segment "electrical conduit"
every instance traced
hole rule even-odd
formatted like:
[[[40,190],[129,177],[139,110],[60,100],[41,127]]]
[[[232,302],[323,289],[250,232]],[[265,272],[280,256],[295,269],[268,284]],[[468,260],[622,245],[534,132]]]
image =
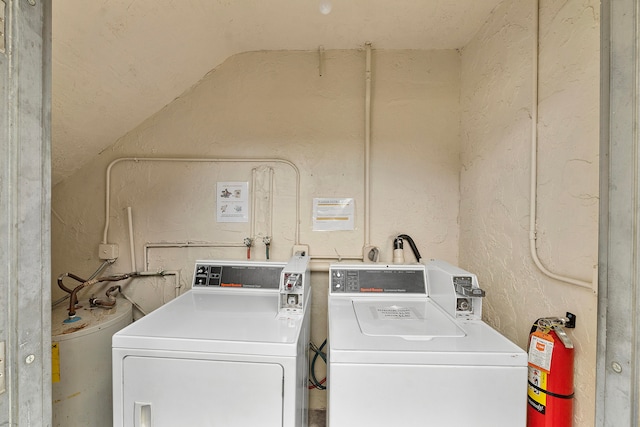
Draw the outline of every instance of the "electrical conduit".
[[[538,91],[539,83],[538,79],[539,65],[539,0],[534,0],[533,27],[534,34],[533,39],[533,58],[532,99],[531,154],[530,205],[530,222],[529,231],[530,251],[532,259],[539,270],[545,275],[553,279],[581,287],[593,290],[593,282],[589,282],[578,279],[560,275],[549,271],[542,263],[538,256],[536,243],[537,237],[537,166],[538,136],[537,128],[538,122]]]

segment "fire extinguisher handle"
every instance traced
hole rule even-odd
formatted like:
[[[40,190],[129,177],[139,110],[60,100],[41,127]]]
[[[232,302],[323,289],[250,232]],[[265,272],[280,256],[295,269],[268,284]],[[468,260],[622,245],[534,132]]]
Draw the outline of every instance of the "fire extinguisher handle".
[[[574,348],[574,345],[562,326],[558,325],[552,327],[558,337],[562,342],[565,347],[566,348],[570,349]]]

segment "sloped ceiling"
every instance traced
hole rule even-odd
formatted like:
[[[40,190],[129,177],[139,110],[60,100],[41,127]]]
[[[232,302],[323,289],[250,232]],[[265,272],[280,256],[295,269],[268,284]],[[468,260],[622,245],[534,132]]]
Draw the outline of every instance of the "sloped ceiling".
[[[262,50],[317,50],[321,45],[326,49],[359,49],[369,40],[375,49],[447,49],[464,47],[501,0],[60,0],[53,2],[52,177],[54,185],[72,174],[87,161],[177,97],[230,56],[240,52]]]

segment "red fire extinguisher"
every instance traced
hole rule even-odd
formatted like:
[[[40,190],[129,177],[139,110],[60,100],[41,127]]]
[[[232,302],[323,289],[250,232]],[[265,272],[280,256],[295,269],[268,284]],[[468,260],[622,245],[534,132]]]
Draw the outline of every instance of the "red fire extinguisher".
[[[575,328],[576,316],[568,312],[565,318],[541,318],[534,323],[529,338],[528,365],[528,394],[527,427],[571,427],[573,419],[573,407],[574,387],[573,383],[574,349],[573,345],[563,328]]]

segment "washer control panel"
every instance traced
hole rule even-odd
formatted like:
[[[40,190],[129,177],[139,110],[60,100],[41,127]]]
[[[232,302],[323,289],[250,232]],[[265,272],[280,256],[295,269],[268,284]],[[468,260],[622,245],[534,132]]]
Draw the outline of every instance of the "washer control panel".
[[[330,292],[335,293],[357,293],[361,294],[382,293],[411,294],[426,294],[426,276],[424,266],[407,266],[403,268],[399,266],[382,264],[378,265],[344,266],[338,264],[330,266]]]

